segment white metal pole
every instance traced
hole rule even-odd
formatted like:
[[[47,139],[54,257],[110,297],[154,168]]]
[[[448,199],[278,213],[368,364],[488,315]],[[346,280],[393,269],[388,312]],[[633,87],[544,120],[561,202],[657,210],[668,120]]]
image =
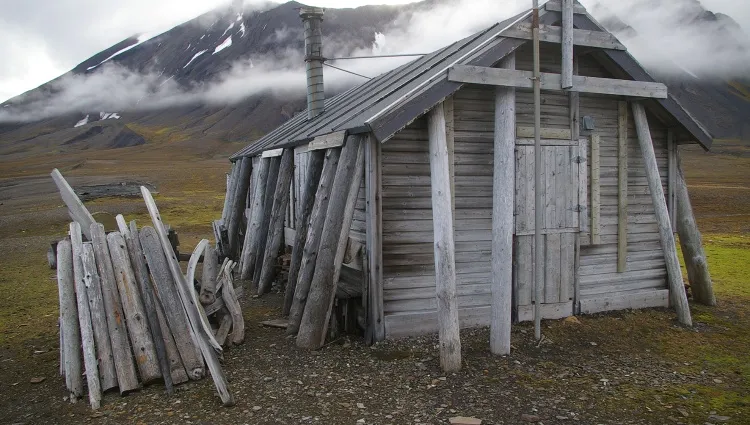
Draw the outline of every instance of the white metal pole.
[[[534,265],[534,314],[535,336],[536,340],[541,340],[541,317],[542,291],[544,283],[544,249],[542,229],[544,220],[544,208],[541,195],[542,181],[541,177],[542,169],[542,158],[540,134],[541,128],[541,102],[540,69],[539,26],[539,9],[538,0],[533,0],[532,25],[533,47],[533,68],[534,76],[533,80],[534,100],[534,127],[535,147],[534,152],[535,168],[535,219],[534,242],[535,253]]]

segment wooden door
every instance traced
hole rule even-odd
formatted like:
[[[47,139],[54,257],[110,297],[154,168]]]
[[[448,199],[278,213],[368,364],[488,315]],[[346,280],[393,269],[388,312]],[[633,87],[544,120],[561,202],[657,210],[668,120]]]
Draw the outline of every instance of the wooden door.
[[[543,246],[545,272],[542,305],[542,317],[549,319],[571,316],[573,311],[575,248],[575,238],[580,229],[580,212],[585,204],[579,198],[579,188],[586,183],[581,181],[581,175],[585,176],[585,149],[579,148],[579,143],[565,140],[545,140],[542,148],[542,197],[544,208]],[[534,293],[533,289],[535,212],[534,167],[534,147],[525,139],[517,141],[515,156],[516,177],[515,189],[514,284],[514,301],[517,321],[533,320]],[[580,167],[584,167],[584,173],[580,173]]]

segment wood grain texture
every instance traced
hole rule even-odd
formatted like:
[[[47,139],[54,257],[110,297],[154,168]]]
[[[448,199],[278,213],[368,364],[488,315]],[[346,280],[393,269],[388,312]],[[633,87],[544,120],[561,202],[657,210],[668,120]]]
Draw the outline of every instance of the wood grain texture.
[[[627,267],[627,247],[628,191],[628,113],[627,102],[621,101],[618,104],[618,211],[618,272],[625,272]]]
[[[370,136],[366,143],[365,159],[366,213],[366,227],[367,279],[369,286],[367,293],[367,340],[373,342],[382,341],[386,336],[383,306],[383,247],[382,168],[382,155],[381,144]]]
[[[251,209],[251,215],[247,225],[240,261],[240,278],[244,280],[249,279],[254,271],[256,263],[257,253],[257,242],[263,214],[265,201],[265,193],[268,182],[268,178],[270,166],[270,158],[260,158],[258,168],[259,168],[257,181],[254,187],[253,202]]]
[[[245,209],[247,198],[247,193],[250,182],[250,177],[252,169],[252,161],[250,157],[243,157],[240,161],[240,166],[236,183],[233,188],[234,192],[231,198],[228,227],[229,249],[230,258],[238,259],[241,242],[239,236],[239,229],[243,222],[243,214]]]
[[[279,172],[281,161],[281,156],[277,156],[270,159],[269,172],[264,195],[264,202],[260,225],[258,229],[258,237],[255,242],[257,246],[256,249],[255,269],[253,273],[252,281],[253,287],[257,289],[259,284],[265,250],[267,243],[275,190],[277,181],[279,176]]]
[[[90,229],[91,224],[95,222],[91,214],[83,204],[67,181],[61,174],[58,169],[53,169],[51,175],[60,193],[62,199],[68,208],[70,217],[80,225],[83,233],[89,241],[91,240]]]
[[[83,383],[82,378],[83,366],[80,348],[81,337],[77,309],[73,268],[73,256],[70,240],[64,239],[57,244],[57,276],[60,310],[60,330],[63,340],[61,359],[67,388],[73,400],[83,395]]]

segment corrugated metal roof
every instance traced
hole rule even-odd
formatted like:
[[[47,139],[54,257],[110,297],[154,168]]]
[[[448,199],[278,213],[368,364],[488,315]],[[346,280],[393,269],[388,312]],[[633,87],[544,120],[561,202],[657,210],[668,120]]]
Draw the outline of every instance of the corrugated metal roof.
[[[421,57],[372,79],[326,101],[325,112],[308,121],[306,111],[301,112],[279,127],[245,148],[234,154],[231,159],[255,155],[266,150],[300,145],[322,135],[344,130],[349,134],[371,132],[377,140],[382,141],[407,125],[439,102],[459,89],[463,84],[447,81],[447,69],[454,65],[460,64],[491,66],[527,41],[501,37],[502,32],[515,25],[530,20],[531,11],[527,11],[516,16],[434,52]],[[711,136],[671,97],[667,99],[661,99],[657,102],[707,149],[711,143]],[[629,53],[622,51],[606,51],[625,72],[635,80],[654,81]],[[577,28],[603,30],[590,15],[575,15]],[[542,9],[540,15],[540,24],[552,24],[560,20],[560,14]]]

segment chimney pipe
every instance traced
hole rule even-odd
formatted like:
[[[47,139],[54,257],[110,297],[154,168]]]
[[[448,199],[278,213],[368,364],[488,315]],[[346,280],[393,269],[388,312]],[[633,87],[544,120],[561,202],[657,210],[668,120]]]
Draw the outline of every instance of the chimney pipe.
[[[306,76],[307,82],[307,103],[308,119],[311,119],[320,114],[324,111],[324,103],[323,64],[325,60],[322,54],[322,33],[321,29],[324,11],[322,8],[310,7],[301,7],[299,13],[304,25],[305,47]]]

